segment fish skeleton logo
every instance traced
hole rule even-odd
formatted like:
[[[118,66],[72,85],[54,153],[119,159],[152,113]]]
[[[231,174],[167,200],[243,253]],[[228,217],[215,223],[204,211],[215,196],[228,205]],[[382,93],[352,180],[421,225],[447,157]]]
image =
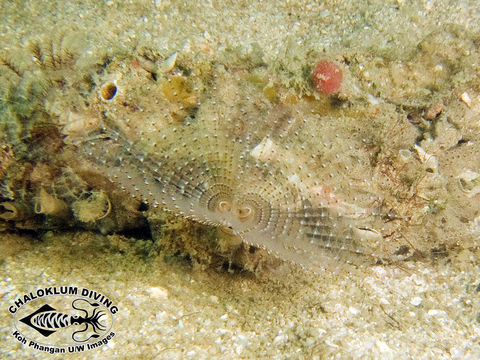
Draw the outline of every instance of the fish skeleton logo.
[[[84,288],[80,288],[72,286],[58,287],[41,288],[22,296],[17,296],[13,305],[9,307],[9,312],[13,315],[15,322],[15,329],[12,334],[16,340],[33,349],[53,353],[79,352],[100,347],[108,343],[116,335],[112,330],[113,320],[113,315],[117,313],[118,309],[109,298],[98,292]]]
[[[84,299],[77,299],[72,302],[72,308],[85,312],[85,316],[71,315],[57,312],[56,309],[47,304],[44,305],[33,313],[19,320],[36,330],[46,338],[60,329],[68,327],[72,325],[78,325],[83,324],[86,326],[82,330],[74,331],[71,337],[76,342],[85,342],[91,339],[100,337],[97,331],[105,331],[106,327],[100,323],[100,318],[105,315],[105,311],[94,308],[92,315],[88,316],[87,310],[75,306],[75,303],[83,301],[94,307],[98,307],[99,303],[91,303]],[[94,333],[87,338],[82,340],[76,335],[86,332],[88,329],[90,325]]]

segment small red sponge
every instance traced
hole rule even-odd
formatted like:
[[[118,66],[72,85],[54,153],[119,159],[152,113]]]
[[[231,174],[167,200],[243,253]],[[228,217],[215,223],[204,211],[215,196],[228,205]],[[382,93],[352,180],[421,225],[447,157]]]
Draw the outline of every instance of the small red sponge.
[[[340,88],[342,80],[342,71],[339,65],[333,62],[325,60],[321,60],[321,61],[317,63],[312,73],[313,81],[317,90],[318,91],[327,94],[334,94],[338,92]]]

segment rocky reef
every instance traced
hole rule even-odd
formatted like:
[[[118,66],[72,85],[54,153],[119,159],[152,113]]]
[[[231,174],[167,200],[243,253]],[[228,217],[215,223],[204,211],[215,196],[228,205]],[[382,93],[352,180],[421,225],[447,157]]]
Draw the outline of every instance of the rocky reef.
[[[464,29],[450,27],[445,45],[445,33],[430,33],[406,59],[399,60],[355,50],[322,54],[307,47],[293,46],[298,56],[282,59],[287,64],[267,63],[260,45],[253,43],[250,50],[230,47],[220,51],[203,46],[188,52],[159,53],[146,44],[125,50],[103,44],[94,47],[72,28],[56,36],[30,39],[24,47],[1,53],[1,184],[0,225],[3,231],[82,228],[107,233],[116,232],[153,240],[160,251],[185,256],[197,263],[216,266],[235,265],[254,271],[261,263],[276,263],[267,253],[314,269],[337,268],[340,261],[357,265],[381,261],[389,263],[447,253],[454,248],[471,246],[478,231],[479,205],[471,199],[477,195],[480,164],[477,157],[480,128],[467,120],[479,113],[478,78],[470,65],[479,55],[477,37],[465,36]],[[345,76],[335,95],[318,92],[311,73],[317,62],[328,57]],[[458,47],[469,53],[469,63],[458,52]],[[303,69],[297,73],[285,73],[285,67]]]
[[[50,358],[17,341],[8,309],[21,294],[52,286],[79,285],[104,293],[118,305],[114,328],[116,335],[108,344],[71,358],[86,359],[98,353],[101,358],[213,359],[256,358],[300,359],[311,358],[479,359],[479,330],[480,149],[479,16],[476,1],[250,1],[86,1],[78,2],[25,0],[0,3],[0,215],[0,290],[7,306],[1,306],[2,358]]]

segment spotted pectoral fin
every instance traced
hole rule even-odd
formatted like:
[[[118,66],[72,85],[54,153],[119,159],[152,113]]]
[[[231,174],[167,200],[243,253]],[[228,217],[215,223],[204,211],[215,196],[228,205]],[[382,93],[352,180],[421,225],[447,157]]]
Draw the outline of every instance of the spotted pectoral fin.
[[[19,320],[20,321],[27,325],[36,330],[45,337],[49,337],[52,333],[56,332],[56,330],[52,330],[44,329],[40,328],[33,324],[32,325],[31,319],[36,315],[43,312],[51,311],[55,311],[55,309],[49,305],[45,304],[37,310],[31,314]]]

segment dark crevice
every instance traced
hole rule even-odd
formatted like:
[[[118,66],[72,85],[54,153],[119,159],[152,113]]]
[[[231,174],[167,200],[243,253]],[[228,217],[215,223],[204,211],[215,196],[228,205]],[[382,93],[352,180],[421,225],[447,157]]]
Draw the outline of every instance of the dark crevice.
[[[130,238],[132,238],[140,240],[153,240],[153,238],[150,227],[146,224],[140,227],[129,229],[118,232],[116,234],[124,236]]]

